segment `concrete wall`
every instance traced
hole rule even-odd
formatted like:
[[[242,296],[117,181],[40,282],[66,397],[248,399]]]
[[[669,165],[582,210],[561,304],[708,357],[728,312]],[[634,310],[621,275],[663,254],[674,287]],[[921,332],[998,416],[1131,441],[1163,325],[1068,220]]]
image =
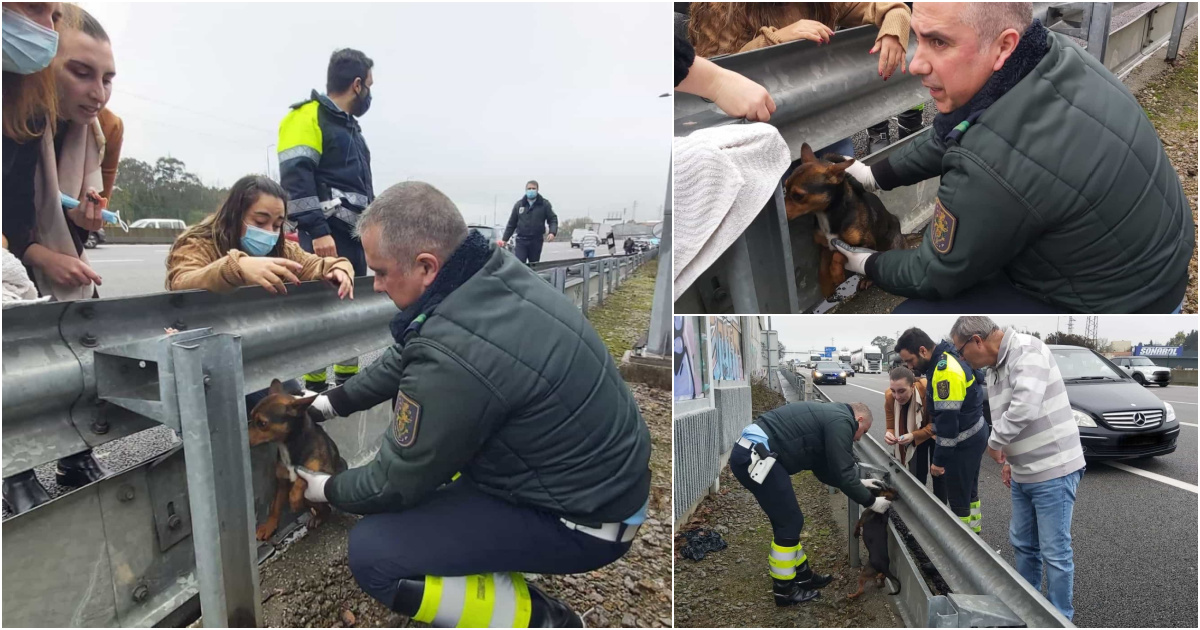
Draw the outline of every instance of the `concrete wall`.
[[[676,415],[674,419],[674,455],[675,469],[673,489],[674,519],[677,527],[685,524],[700,502],[716,485],[721,469],[726,463],[733,445],[744,427],[752,421],[750,385],[738,382],[713,389],[713,406]]]
[[[1198,380],[1197,376],[1198,372],[1196,369],[1187,369],[1173,368],[1171,374],[1172,384],[1177,385],[1190,385],[1194,386],[1198,384]]]
[[[115,226],[108,226],[105,230],[106,243],[115,244],[172,244],[179,235],[183,233],[183,230],[156,229],[132,229],[127,233]]]

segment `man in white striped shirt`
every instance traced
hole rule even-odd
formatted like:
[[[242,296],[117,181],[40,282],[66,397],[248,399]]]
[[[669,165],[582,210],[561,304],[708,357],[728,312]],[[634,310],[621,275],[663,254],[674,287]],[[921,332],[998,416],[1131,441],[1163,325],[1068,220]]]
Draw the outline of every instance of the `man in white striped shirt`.
[[[1012,328],[1001,330],[990,318],[979,316],[960,317],[951,329],[951,337],[961,355],[973,368],[990,368],[987,379],[988,396],[993,414],[993,426],[986,453],[1003,466],[1002,477],[1011,490],[1012,514],[1009,533],[1018,572],[1036,588],[1041,589],[1043,560],[1046,566],[1049,600],[1067,619],[1073,618],[1073,554],[1070,531],[1076,490],[1085,468],[1083,451],[1061,373],[1049,349],[1036,337],[1015,332]]]

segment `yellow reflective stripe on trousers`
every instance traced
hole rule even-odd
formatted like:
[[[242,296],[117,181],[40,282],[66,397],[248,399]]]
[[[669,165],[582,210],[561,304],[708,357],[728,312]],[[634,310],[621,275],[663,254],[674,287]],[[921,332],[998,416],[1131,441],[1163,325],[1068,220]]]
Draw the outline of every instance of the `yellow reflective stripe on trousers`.
[[[531,597],[523,575],[520,573],[511,573],[512,584],[515,592],[516,612],[512,623],[512,627],[517,628],[529,628],[532,611],[532,606]]]
[[[442,589],[442,578],[438,576],[426,576],[423,595],[420,607],[413,619],[425,623],[431,623],[438,610],[441,601]]]
[[[325,370],[319,370],[321,371],[311,372],[304,375],[304,380],[310,382],[325,382],[327,379],[327,375]]]
[[[333,366],[335,375],[353,375],[359,373],[359,366],[356,364],[344,364],[336,364]]]
[[[493,574],[466,576],[464,603],[459,621],[456,625],[460,627],[478,628],[491,626],[493,607],[496,601],[496,595],[495,580]]]

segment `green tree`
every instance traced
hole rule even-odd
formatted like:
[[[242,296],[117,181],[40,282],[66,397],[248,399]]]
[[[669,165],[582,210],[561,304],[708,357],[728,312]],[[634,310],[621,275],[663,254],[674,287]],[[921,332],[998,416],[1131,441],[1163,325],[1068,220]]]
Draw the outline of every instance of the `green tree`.
[[[121,212],[122,218],[129,222],[144,218],[170,218],[181,219],[191,226],[217,209],[229,190],[205,186],[198,176],[188,171],[184,162],[176,158],[162,156],[153,165],[133,158],[125,158],[120,161],[111,208]]]
[[[1187,334],[1183,331],[1178,331],[1165,345],[1172,346],[1183,346],[1186,340]]]
[[[1071,334],[1059,332],[1055,332],[1046,336],[1045,341],[1046,344],[1066,345],[1078,346],[1096,350],[1096,344],[1081,335]]]
[[[1197,330],[1193,330],[1187,334],[1182,345],[1187,350],[1197,350],[1198,343]]]
[[[881,352],[887,352],[892,350],[895,346],[896,340],[884,335],[876,336],[871,342],[871,345],[880,348]]]

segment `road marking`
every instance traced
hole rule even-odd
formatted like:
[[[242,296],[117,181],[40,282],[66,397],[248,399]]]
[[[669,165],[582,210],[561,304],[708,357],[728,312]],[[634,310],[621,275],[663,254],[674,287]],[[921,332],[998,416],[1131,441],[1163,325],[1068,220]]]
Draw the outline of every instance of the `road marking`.
[[[1183,422],[1179,422],[1179,424],[1187,426],[1200,428],[1200,425],[1199,425],[1192,423]]]
[[[1102,462],[1108,466],[1156,481],[1192,492],[1195,494],[1200,494],[1200,489],[1195,485],[1191,484],[1158,474],[1117,462],[1110,462]]]
[[[89,259],[89,262],[94,264],[101,263],[139,263],[145,261],[142,259]]]
[[[879,394],[885,394],[885,392],[858,385],[851,383],[846,384]]]

